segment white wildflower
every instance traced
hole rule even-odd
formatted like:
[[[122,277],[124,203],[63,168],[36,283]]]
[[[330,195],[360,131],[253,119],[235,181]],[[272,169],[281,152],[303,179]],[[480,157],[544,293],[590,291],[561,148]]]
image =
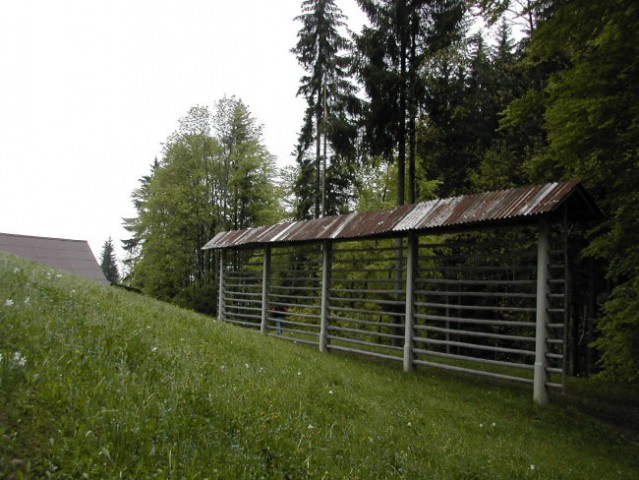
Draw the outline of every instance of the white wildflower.
[[[310,430],[314,429],[315,427],[311,424],[309,424],[307,428]]]
[[[334,394],[333,390],[330,390],[328,391],[329,395],[333,395]]]
[[[480,428],[483,428],[485,426],[483,425],[485,424],[481,423],[479,424]]]
[[[301,376],[302,374],[301,370],[300,372],[299,370],[297,373],[298,376]]]
[[[412,426],[411,422],[408,422],[407,425],[408,427],[412,427]]]
[[[533,464],[531,464],[529,468],[532,472],[533,471],[536,469],[536,466]]]
[[[27,357],[23,356],[21,352],[18,351],[14,353],[13,358],[13,364],[17,366],[22,367],[26,366],[27,361]]]
[[[224,371],[226,367],[224,366],[226,365],[222,365],[220,368],[221,371]]]
[[[4,354],[0,353],[0,363],[2,363],[3,359],[3,355]]]
[[[157,352],[158,348],[158,346],[153,346],[151,350],[153,352]]]
[[[13,273],[19,273],[20,271],[20,269],[16,267],[15,269],[14,267]]]
[[[251,367],[250,366],[247,362],[245,365],[245,366],[247,369]]]
[[[30,300],[30,297],[26,297],[24,300],[24,304],[29,304]]]
[[[14,305],[14,301],[11,299],[6,299],[4,302],[4,306],[9,307]]]
[[[62,275],[60,274],[56,274],[56,278],[62,278]]]
[[[496,423],[494,421],[491,426],[494,427],[496,427]]]

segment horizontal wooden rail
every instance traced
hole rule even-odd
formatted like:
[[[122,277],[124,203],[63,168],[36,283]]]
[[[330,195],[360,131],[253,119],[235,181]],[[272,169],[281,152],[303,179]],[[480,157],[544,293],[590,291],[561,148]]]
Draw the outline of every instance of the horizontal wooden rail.
[[[534,368],[533,364],[511,362],[499,360],[485,359],[485,358],[446,353],[429,350],[414,348],[413,352],[421,355],[430,356],[448,359],[466,361],[480,364],[522,369],[533,370]]]
[[[486,332],[470,331],[430,326],[414,326],[417,331],[423,330],[429,332],[434,332],[458,335],[461,336],[470,336],[482,338],[488,338],[501,340],[518,341],[535,343],[535,337],[528,337],[512,335],[500,334]]]
[[[476,311],[488,311],[503,312],[507,311],[518,312],[534,313],[537,309],[529,307],[509,307],[493,306],[453,304],[447,304],[427,302],[415,302],[415,306],[422,307],[444,309],[469,310]]]
[[[507,353],[528,356],[534,356],[536,352],[529,350],[523,350],[510,348],[462,342],[446,340],[442,340],[420,337],[414,337],[414,341],[437,345],[448,346],[453,346],[472,349],[483,350],[493,352]]]
[[[437,315],[421,314],[415,314],[415,318],[425,320],[444,321],[448,322],[448,321],[471,324],[481,325],[502,326],[535,327],[535,322],[525,321],[503,320],[501,319],[498,320],[470,318],[462,317]]]

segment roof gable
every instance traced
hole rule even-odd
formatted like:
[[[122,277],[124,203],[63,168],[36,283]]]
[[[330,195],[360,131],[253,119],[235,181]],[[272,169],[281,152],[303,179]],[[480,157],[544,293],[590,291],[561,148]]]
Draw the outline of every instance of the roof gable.
[[[103,283],[108,283],[87,242],[83,240],[75,240],[0,233],[0,250],[19,256],[37,261],[65,271]]]

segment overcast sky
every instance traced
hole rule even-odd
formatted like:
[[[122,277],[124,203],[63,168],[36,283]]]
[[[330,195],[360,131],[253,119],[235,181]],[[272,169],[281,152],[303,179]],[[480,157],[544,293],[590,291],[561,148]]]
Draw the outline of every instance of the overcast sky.
[[[281,165],[293,162],[291,155],[302,119],[304,103],[295,95],[302,72],[290,50],[295,44],[300,24],[292,19],[300,13],[301,0],[9,0],[0,2],[0,232],[88,240],[98,260],[104,241],[111,235],[119,250],[120,240],[127,237],[121,219],[134,213],[129,196],[156,156],[160,156],[162,142],[178,127],[178,121],[193,105],[212,105],[225,95],[241,97],[264,128],[265,144]],[[365,19],[353,0],[337,0],[356,31]]]

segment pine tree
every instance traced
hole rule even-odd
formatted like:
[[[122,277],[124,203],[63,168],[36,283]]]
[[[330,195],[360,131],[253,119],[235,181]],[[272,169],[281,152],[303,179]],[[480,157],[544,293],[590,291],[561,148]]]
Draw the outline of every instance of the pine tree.
[[[423,97],[423,85],[420,69],[426,59],[449,45],[459,36],[466,3],[458,0],[357,0],[370,20],[371,26],[364,28],[362,34],[357,37],[357,47],[361,55],[359,73],[370,101],[366,117],[367,138],[372,155],[383,155],[388,160],[397,159],[397,204],[412,203],[417,200],[416,181],[416,125],[420,101]],[[406,195],[406,179],[408,179],[408,199]],[[405,171],[408,160],[408,177]]]
[[[328,213],[335,213],[345,201],[343,197],[348,191],[343,182],[348,184],[353,175],[351,166],[355,157],[353,142],[357,132],[352,119],[359,108],[359,103],[354,95],[355,89],[349,80],[350,59],[347,54],[351,47],[349,39],[343,33],[346,18],[333,0],[304,0],[301,5],[302,14],[295,19],[303,24],[298,34],[298,42],[292,51],[305,72],[297,94],[305,97],[307,106],[296,150],[297,160],[300,175],[296,183],[296,189],[299,200],[297,216],[301,218],[318,217]],[[308,153],[314,143],[315,149],[314,157]]]
[[[115,285],[119,283],[119,275],[116,257],[113,244],[111,237],[109,237],[104,243],[101,255],[101,268],[105,276],[110,283]]]

